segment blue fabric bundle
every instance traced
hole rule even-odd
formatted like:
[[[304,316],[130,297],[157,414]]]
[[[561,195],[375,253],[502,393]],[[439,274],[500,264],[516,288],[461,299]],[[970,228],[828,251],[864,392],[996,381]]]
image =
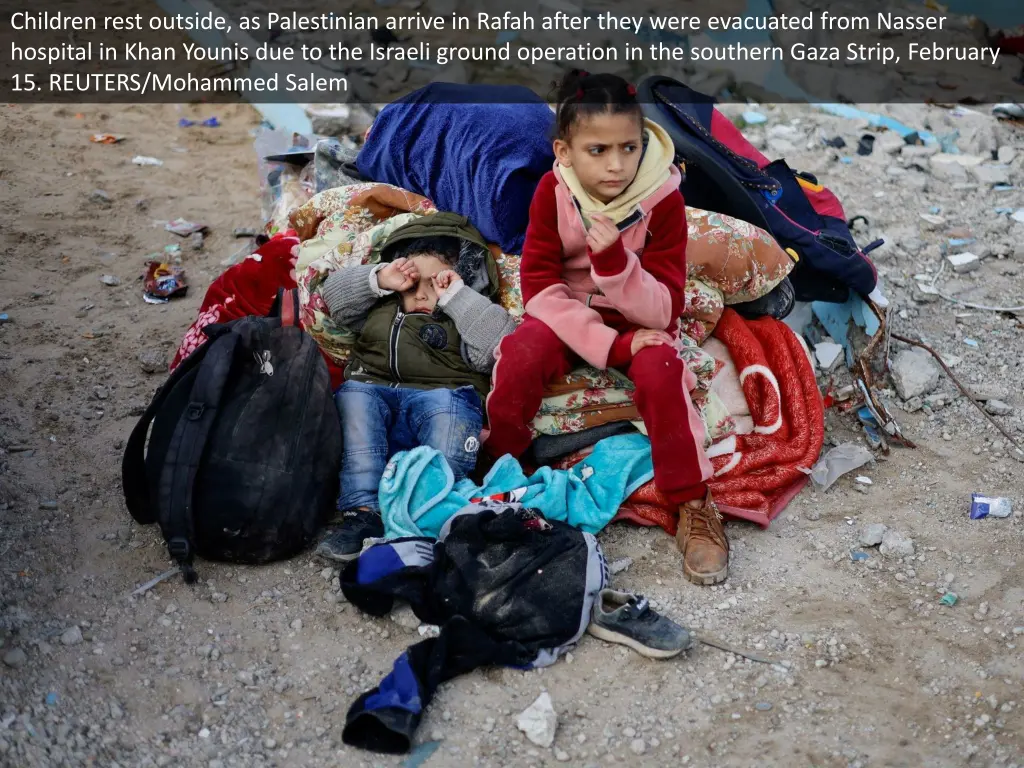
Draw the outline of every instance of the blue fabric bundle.
[[[551,136],[554,115],[546,103],[526,87],[433,83],[385,107],[376,119],[355,163],[360,174],[377,182],[395,185],[431,199],[438,209],[465,215],[489,242],[497,243],[505,253],[521,253],[528,221],[529,206],[540,178],[554,166]]]
[[[515,492],[508,500],[536,510],[549,520],[561,521],[588,533],[596,534],[610,522],[625,499],[653,477],[650,442],[646,436],[635,433],[610,437],[598,442],[589,457],[566,471],[543,467],[527,478],[516,460],[507,454],[498,460],[479,487],[467,478],[456,482],[451,469],[440,451],[424,446],[396,454],[389,462],[378,489],[386,538],[423,537],[437,538],[445,523],[474,499]]]

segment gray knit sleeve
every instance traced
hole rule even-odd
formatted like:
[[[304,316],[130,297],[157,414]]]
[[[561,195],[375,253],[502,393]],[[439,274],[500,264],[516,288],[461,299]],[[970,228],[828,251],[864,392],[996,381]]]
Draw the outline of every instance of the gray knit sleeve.
[[[449,290],[437,304],[454,322],[463,342],[463,356],[474,371],[488,374],[494,366],[494,352],[501,340],[515,329],[515,322],[505,309],[464,285],[453,293]]]
[[[361,329],[367,314],[379,298],[390,294],[392,292],[382,290],[377,286],[376,273],[380,265],[353,265],[336,270],[329,276],[320,289],[321,294],[334,321],[354,330]]]

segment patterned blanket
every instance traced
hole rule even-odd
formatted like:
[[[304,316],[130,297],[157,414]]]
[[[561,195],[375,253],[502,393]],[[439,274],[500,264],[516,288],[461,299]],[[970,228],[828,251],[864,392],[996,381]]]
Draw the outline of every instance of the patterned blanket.
[[[689,279],[686,290],[686,312],[679,320],[678,353],[696,377],[697,385],[692,397],[707,427],[707,444],[733,433],[734,425],[721,401],[709,390],[719,364],[700,346],[714,328],[727,304],[759,297],[774,288],[792,269],[792,261],[766,232],[735,219],[691,208],[687,210]],[[352,264],[377,263],[381,246],[391,232],[416,217],[437,212],[428,199],[387,184],[366,183],[331,189],[318,194],[292,213],[289,222],[302,241],[297,254],[296,269],[303,323],[331,361],[344,368],[355,339],[353,332],[332,320],[318,289],[333,270]],[[631,420],[643,431],[633,401],[633,385],[623,374],[581,366],[562,381],[552,385],[532,426],[534,434],[564,435],[613,421]],[[500,281],[499,302],[516,317],[523,315],[519,278],[519,257],[493,250]]]

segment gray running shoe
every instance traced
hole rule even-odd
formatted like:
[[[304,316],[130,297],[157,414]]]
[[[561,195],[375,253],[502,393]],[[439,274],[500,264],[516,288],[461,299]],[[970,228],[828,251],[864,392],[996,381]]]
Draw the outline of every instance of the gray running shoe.
[[[587,631],[592,635],[607,642],[625,645],[649,658],[664,659],[673,657],[692,646],[692,640],[687,630],[651,609],[647,600],[644,596],[604,589],[598,595],[592,613],[592,619]]]
[[[342,513],[343,519],[341,526],[330,530],[315,550],[315,554],[322,558],[335,562],[345,563],[358,558],[363,548],[364,541],[369,538],[381,538],[385,532],[383,522],[379,512],[364,510],[350,510]]]

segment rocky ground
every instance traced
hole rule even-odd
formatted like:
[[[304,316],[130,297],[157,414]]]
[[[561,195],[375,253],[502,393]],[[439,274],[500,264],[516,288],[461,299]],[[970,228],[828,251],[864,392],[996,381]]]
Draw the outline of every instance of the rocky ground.
[[[30,107],[4,106],[1,124],[0,200],[6,212],[0,278],[0,452],[0,764],[15,766],[389,766],[403,759],[355,752],[340,744],[347,705],[388,671],[396,654],[419,637],[415,619],[370,619],[343,602],[335,573],[309,556],[258,569],[203,563],[194,589],[173,578],[134,598],[129,593],[170,566],[158,530],[135,526],[123,506],[119,458],[130,429],[163,377],[149,359],[167,360],[225,258],[238,248],[231,229],[260,224],[251,132],[259,118],[246,106]],[[1018,766],[1024,763],[1024,635],[1024,466],[1011,446],[930,362],[903,358],[893,410],[918,449],[897,448],[823,492],[805,491],[767,531],[732,523],[732,578],[721,588],[699,588],[683,580],[674,541],[661,532],[615,525],[600,537],[610,560],[632,559],[615,584],[643,592],[681,623],[773,661],[764,665],[704,645],[670,662],[654,662],[588,637],[568,659],[542,671],[479,670],[442,687],[418,734],[431,766],[617,765]],[[760,107],[768,122],[747,130],[763,147],[828,182],[853,215],[867,217],[861,243],[884,235],[889,243],[875,254],[899,333],[932,344],[1017,441],[1024,441],[1024,314],[971,309],[942,297],[996,307],[1024,305],[1024,223],[1010,217],[1024,207],[1024,132],[985,115],[914,106],[888,110],[915,127],[943,136],[954,157],[907,145],[879,132],[871,156],[855,154],[866,125],[796,106]],[[138,279],[146,254],[182,242],[190,295],[162,306],[144,304]],[[551,748],[531,744],[516,727],[517,717],[546,690],[558,721]],[[1008,519],[969,520],[970,493],[1010,497],[1018,510]],[[164,230],[162,222],[180,216],[210,224],[210,235],[199,253]],[[850,414],[828,412],[830,444],[862,440]],[[223,127],[178,129],[178,117],[204,118],[217,113]],[[91,145],[86,137],[97,130],[127,135],[122,145]],[[138,154],[161,158],[162,168],[132,165]],[[842,135],[845,149],[822,144]],[[947,259],[966,249],[978,258]]]

